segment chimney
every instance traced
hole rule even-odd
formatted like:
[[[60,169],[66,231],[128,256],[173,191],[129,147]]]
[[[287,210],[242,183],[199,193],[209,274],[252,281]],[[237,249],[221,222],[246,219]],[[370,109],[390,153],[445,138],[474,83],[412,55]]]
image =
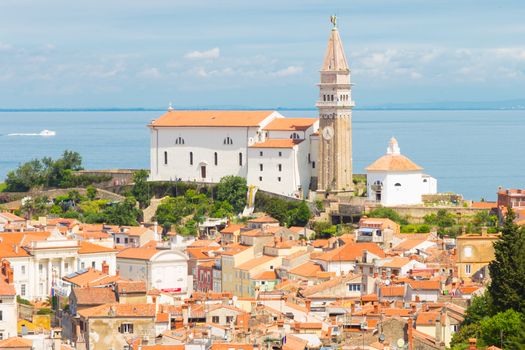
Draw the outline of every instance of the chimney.
[[[310,299],[306,299],[305,302],[305,306],[307,310],[307,313],[310,313],[311,309],[311,301]]]
[[[351,302],[351,315],[354,314],[355,310],[355,306],[354,302]]]
[[[156,241],[161,241],[161,238],[159,234],[158,233],[158,223],[156,220],[154,223],[154,236]]]
[[[53,337],[53,350],[61,350],[62,341],[61,336],[61,331],[57,329],[54,329],[52,333]]]
[[[477,339],[475,338],[469,338],[469,348],[467,349],[472,350],[477,350]]]
[[[442,331],[441,316],[441,312],[436,319],[435,326],[435,334],[436,344],[441,344],[442,342]]]
[[[412,315],[408,320],[408,350],[413,350],[413,324],[415,316],[416,315]]]
[[[374,314],[379,314],[379,305],[376,303],[375,302],[373,306],[374,308]]]
[[[84,337],[81,331],[80,326],[78,323],[76,326],[76,343],[75,345],[77,350],[86,350],[86,345]]]
[[[414,314],[416,313],[417,309],[416,305],[417,304],[413,303],[411,305],[411,313]]]
[[[188,310],[188,306],[185,302],[183,305],[182,303],[182,308],[183,326],[185,326],[185,328],[188,324],[189,313]]]
[[[367,257],[368,253],[366,249],[364,251],[363,249],[362,256],[362,261],[363,263],[367,263]]]
[[[107,261],[103,261],[102,266],[102,272],[105,274],[109,275],[109,265],[105,262]]]

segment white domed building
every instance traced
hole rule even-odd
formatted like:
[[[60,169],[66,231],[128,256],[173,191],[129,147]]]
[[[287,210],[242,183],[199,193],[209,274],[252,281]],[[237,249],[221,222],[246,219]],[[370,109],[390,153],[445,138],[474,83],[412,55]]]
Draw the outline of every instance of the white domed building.
[[[423,173],[423,168],[418,165],[400,153],[400,149],[397,140],[393,137],[390,141],[387,149],[387,153],[378,159],[366,168],[367,174],[367,191],[369,200],[378,202],[385,206],[407,205],[422,204],[422,195],[427,194],[433,194],[437,193],[437,179]]]

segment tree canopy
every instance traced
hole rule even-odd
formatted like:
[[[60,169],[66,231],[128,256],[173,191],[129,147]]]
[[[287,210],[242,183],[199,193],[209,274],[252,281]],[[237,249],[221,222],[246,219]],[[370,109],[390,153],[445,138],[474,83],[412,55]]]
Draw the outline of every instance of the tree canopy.
[[[241,213],[246,205],[247,188],[246,179],[241,177],[235,176],[224,176],[216,186],[216,199],[221,202],[226,202],[230,203],[236,213]]]

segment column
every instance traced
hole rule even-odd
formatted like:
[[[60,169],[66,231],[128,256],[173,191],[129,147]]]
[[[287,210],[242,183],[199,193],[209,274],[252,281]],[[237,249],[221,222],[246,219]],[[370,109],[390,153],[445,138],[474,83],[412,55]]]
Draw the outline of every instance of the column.
[[[46,297],[47,296],[51,294],[50,293],[52,285],[52,262],[50,258],[48,259],[47,270],[47,288],[45,292]]]

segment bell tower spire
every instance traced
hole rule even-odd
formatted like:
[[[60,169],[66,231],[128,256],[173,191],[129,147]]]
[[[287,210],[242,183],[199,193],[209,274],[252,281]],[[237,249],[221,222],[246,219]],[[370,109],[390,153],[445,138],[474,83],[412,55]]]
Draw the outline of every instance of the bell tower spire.
[[[347,62],[342,42],[337,27],[337,16],[331,16],[330,20],[333,25],[330,34],[326,51],[320,73],[319,98],[316,105],[319,109],[320,125],[319,155],[318,192],[351,192],[353,187],[352,176],[352,108],[354,104],[351,95],[350,68]]]

